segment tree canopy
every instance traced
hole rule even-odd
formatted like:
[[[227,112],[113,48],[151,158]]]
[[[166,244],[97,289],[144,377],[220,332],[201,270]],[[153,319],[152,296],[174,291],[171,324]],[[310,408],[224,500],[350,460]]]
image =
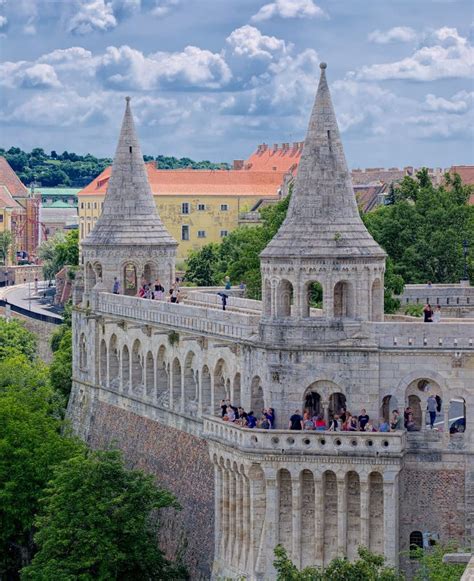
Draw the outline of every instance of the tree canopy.
[[[35,358],[37,346],[37,337],[27,329],[22,322],[17,319],[12,319],[8,321],[0,317],[0,360],[16,355],[21,354],[28,358],[30,361]]]
[[[38,249],[38,255],[43,263],[43,273],[45,278],[52,279],[65,265],[74,267],[79,264],[79,235],[78,230],[72,230],[65,235],[62,231],[57,233],[51,238],[43,242]]]
[[[45,491],[41,510],[36,520],[37,532],[34,539],[39,548],[30,566],[22,571],[22,579],[36,581],[51,579],[58,581],[89,580],[174,579],[187,579],[185,571],[167,560],[157,545],[158,523],[155,512],[166,507],[178,508],[173,496],[155,485],[152,477],[141,472],[125,469],[121,455],[116,451],[86,451],[56,466],[54,474]]]
[[[53,150],[48,154],[41,148],[35,148],[30,152],[26,152],[17,147],[11,147],[7,150],[0,148],[0,156],[5,157],[20,179],[27,185],[35,183],[44,187],[72,187],[81,188],[85,186],[98,176],[101,172],[113,162],[111,158],[98,158],[90,154],[82,155],[66,151],[60,154]],[[187,158],[179,158],[160,155],[155,157],[148,155],[144,155],[145,162],[156,161],[157,167],[161,169],[179,169],[183,168],[202,169],[229,169],[228,163],[213,163],[209,161],[197,161]]]

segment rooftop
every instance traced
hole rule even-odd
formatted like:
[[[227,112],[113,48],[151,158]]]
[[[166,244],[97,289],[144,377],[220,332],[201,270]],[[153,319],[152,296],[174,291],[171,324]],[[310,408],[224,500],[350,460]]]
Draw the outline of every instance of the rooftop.
[[[13,197],[27,197],[29,193],[28,188],[23,184],[9,164],[7,160],[4,157],[0,156],[0,186],[4,186]]]

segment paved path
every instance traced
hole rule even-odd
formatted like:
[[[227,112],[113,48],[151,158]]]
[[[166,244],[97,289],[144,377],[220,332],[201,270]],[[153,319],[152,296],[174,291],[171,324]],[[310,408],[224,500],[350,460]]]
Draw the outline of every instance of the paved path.
[[[0,299],[7,300],[11,304],[33,312],[45,315],[62,320],[62,317],[53,311],[51,309],[48,304],[43,304],[43,293],[47,288],[47,282],[40,282],[38,285],[38,294],[34,294],[34,283],[28,284],[15,285],[10,287],[4,287],[0,289]]]

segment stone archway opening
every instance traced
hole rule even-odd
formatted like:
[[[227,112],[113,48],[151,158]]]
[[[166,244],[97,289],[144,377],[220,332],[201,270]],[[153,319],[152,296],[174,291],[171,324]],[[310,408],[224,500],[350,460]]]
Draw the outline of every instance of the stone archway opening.
[[[211,407],[212,389],[211,382],[211,375],[208,367],[206,365],[202,367],[201,380],[201,389],[202,407],[202,411],[205,415],[212,412]]]
[[[305,391],[304,399],[303,408],[305,412],[308,412],[311,418],[316,416],[317,417],[323,414],[321,396],[315,389],[310,387]]]
[[[156,365],[156,396],[157,402],[165,407],[169,407],[169,381],[166,357],[166,347],[162,344],[158,350]]]
[[[158,272],[157,268],[155,264],[151,262],[147,263],[146,263],[144,268],[143,275],[144,282],[147,284],[150,284],[154,282],[158,277]]]
[[[371,321],[383,321],[384,303],[384,290],[380,279],[376,279],[372,284],[371,297]]]
[[[264,399],[264,395],[262,383],[260,376],[256,376],[252,379],[251,386],[251,409],[258,418],[261,414],[265,406]]]
[[[329,405],[328,414],[329,420],[333,419],[336,414],[340,415],[347,409],[346,396],[342,392],[331,393],[329,400]]]
[[[324,314],[323,285],[318,281],[311,281],[306,283],[305,288],[305,295],[304,297],[305,301],[303,305],[303,317],[320,317]]]
[[[449,424],[449,431],[450,435],[461,433],[464,433],[466,429],[466,401],[462,398],[453,398],[449,404],[449,414],[448,418]]]
[[[132,352],[131,372],[132,374],[132,391],[140,391],[142,387],[143,383],[143,372],[141,356],[141,346],[140,342],[137,338],[133,343]]]
[[[92,264],[89,261],[86,265],[85,272],[85,282],[86,290],[89,291],[94,288],[95,285],[97,281],[96,278],[96,274]]]
[[[122,352],[122,388],[124,392],[128,392],[130,385],[130,354],[127,345],[124,345]]]
[[[430,426],[430,415],[427,410],[430,396],[433,396],[435,400],[434,405],[435,409],[434,428],[439,429],[443,429],[444,420],[443,415],[444,410],[443,405],[443,394],[441,388],[437,382],[432,379],[425,376],[426,377],[420,377],[414,380],[407,386],[405,398],[412,412],[414,424],[411,430],[416,431],[425,429],[427,425]]]
[[[106,386],[107,386],[107,347],[105,339],[102,339],[100,345],[100,350],[99,354],[100,358],[100,368],[99,366],[100,374],[100,384]]]
[[[79,346],[79,365],[82,370],[87,370],[88,359],[87,354],[87,344],[86,339],[84,333],[82,333],[80,337]]]
[[[383,397],[380,413],[380,417],[387,422],[390,422],[391,415],[394,410],[402,411],[399,408],[397,398],[392,395],[387,395]]]
[[[334,307],[334,317],[339,318],[349,318],[354,316],[355,305],[354,304],[354,295],[352,282],[344,281],[339,281],[334,287],[333,295]]]
[[[152,398],[153,396],[155,384],[155,364],[152,352],[148,351],[145,362],[145,380],[146,394],[147,398]]]
[[[184,367],[184,395],[185,399],[184,404],[185,411],[195,414],[197,413],[198,401],[198,387],[196,379],[195,366],[196,355],[191,351],[186,355]]]
[[[294,300],[294,291],[293,286],[290,281],[286,280],[281,280],[279,284],[277,290],[276,317],[290,317]]]
[[[214,413],[217,415],[221,415],[222,407],[221,409],[222,402],[226,400],[226,375],[227,377],[226,364],[224,359],[219,359],[215,366],[214,373]]]
[[[123,271],[123,283],[122,287],[124,290],[124,294],[130,296],[135,296],[138,291],[137,270],[135,264],[129,263],[124,266]]]
[[[117,338],[115,334],[111,338],[109,345],[109,383],[111,387],[115,388],[119,387],[120,364],[117,343]]]

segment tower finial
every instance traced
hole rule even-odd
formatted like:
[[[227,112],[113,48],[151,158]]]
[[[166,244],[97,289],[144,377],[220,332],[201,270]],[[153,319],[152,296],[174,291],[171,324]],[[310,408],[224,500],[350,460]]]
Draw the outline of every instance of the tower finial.
[[[321,70],[323,70],[327,68],[327,63],[325,62],[321,62],[320,65],[319,64]]]
[[[129,104],[131,100],[131,97],[130,96],[126,96],[125,99],[127,104]]]

